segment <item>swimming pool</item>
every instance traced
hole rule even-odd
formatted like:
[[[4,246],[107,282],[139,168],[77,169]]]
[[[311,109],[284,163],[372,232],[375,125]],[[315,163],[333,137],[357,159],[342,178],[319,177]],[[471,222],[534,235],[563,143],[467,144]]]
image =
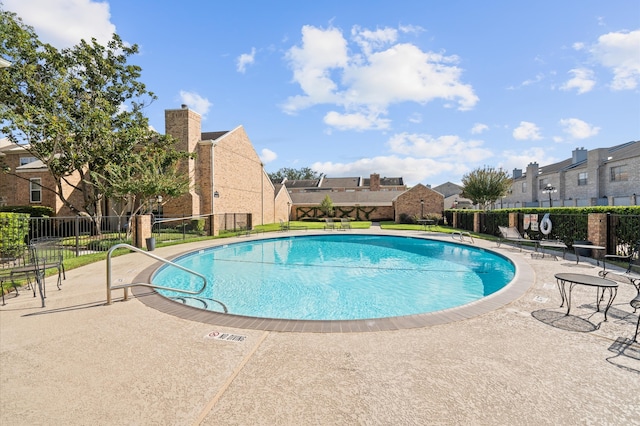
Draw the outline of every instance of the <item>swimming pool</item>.
[[[511,281],[515,273],[515,267],[507,258],[486,250],[458,244],[420,238],[376,235],[334,234],[265,239],[225,245],[197,251],[177,258],[174,262],[204,275],[211,285],[197,297],[187,297],[179,292],[159,291],[164,296],[195,307],[220,312],[220,302],[227,306],[229,314],[263,318],[315,320],[348,320],[386,318],[438,311],[466,304],[495,293]],[[195,290],[202,282],[175,268],[164,266],[153,275],[152,282],[158,285]]]

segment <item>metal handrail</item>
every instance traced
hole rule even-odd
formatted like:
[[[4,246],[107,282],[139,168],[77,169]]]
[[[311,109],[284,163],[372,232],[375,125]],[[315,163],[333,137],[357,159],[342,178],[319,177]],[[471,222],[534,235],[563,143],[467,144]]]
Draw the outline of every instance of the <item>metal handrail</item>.
[[[124,289],[124,300],[128,300],[128,288],[134,286],[143,286],[152,288],[179,292],[194,295],[202,293],[207,285],[207,280],[205,276],[168,260],[131,245],[124,243],[120,243],[111,247],[107,254],[107,269],[106,273],[107,277],[107,303],[109,306],[112,302],[111,293],[112,291],[120,288]],[[111,259],[112,252],[119,248],[125,248],[145,255],[161,262],[175,267],[200,278],[203,280],[203,285],[199,290],[195,291],[166,287],[143,282],[139,283],[134,283],[124,284],[116,286],[112,286]],[[228,312],[226,307],[222,302],[215,300],[218,303],[223,307],[225,313]]]

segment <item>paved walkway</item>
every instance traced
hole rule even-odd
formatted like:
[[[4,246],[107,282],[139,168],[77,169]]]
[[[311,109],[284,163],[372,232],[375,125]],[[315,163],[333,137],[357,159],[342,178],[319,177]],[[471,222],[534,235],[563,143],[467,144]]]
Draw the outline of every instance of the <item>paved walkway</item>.
[[[155,310],[135,298],[121,302],[122,291],[114,292],[114,304],[106,306],[105,261],[67,272],[61,292],[49,285],[46,309],[26,291],[0,308],[0,425],[62,424],[71,425],[99,424],[244,425],[387,425],[464,424],[475,425],[640,424],[640,345],[630,342],[637,318],[628,302],[636,295],[633,286],[622,282],[606,323],[595,309],[595,291],[577,287],[571,315],[565,317],[553,276],[557,272],[597,273],[597,266],[568,259],[532,258],[528,251],[476,240],[475,245],[492,249],[528,265],[532,272],[528,289],[517,300],[479,316],[438,325],[403,330],[342,333],[280,332],[234,328],[184,319]],[[129,282],[154,262],[140,253],[113,258],[115,282]],[[212,241],[158,249],[153,253],[165,257],[211,245]],[[423,232],[402,232],[407,235],[452,239]],[[219,338],[224,333],[245,338],[227,341]]]

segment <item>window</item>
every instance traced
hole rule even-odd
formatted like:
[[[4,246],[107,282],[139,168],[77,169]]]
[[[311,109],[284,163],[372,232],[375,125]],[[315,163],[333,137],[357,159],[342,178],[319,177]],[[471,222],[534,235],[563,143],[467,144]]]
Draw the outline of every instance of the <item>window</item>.
[[[19,164],[20,162],[20,166],[23,166],[30,163],[37,161],[37,158],[35,157],[20,157]]]
[[[587,185],[588,172],[582,172],[578,174],[578,186],[583,186]]]
[[[548,184],[549,183],[547,178],[543,178],[545,179],[539,179],[539,189],[544,189]]]
[[[626,169],[626,166],[616,166],[610,168],[610,179],[612,182],[617,181],[627,181],[628,179],[628,173]]]
[[[42,200],[41,196],[42,194],[41,178],[31,178],[30,181],[30,202],[33,203],[40,203]]]
[[[522,193],[526,193],[527,191],[527,184],[526,182],[522,182]]]

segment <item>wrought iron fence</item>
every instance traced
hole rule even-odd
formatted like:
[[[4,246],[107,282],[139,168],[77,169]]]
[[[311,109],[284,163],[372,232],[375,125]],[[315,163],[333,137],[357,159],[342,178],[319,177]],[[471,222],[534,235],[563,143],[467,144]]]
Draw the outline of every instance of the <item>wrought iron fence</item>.
[[[72,217],[29,217],[25,215],[2,216],[0,226],[3,230],[3,235],[0,244],[0,258],[9,259],[16,253],[25,253],[31,241],[37,239],[55,237],[59,239],[64,247],[65,257],[79,255],[108,250],[112,245],[122,242],[130,242],[130,236],[127,231],[127,219],[122,217],[106,216],[97,221],[93,218],[80,216]]]
[[[626,256],[630,254],[635,246],[640,242],[640,215],[629,215],[609,214],[607,226],[607,243],[609,254],[616,254]]]
[[[588,214],[584,213],[570,214],[559,214],[549,213],[552,224],[550,233],[544,236],[539,227],[529,226],[526,230],[523,225],[525,215],[532,215],[528,213],[518,213],[517,227],[520,233],[533,240],[540,240],[544,238],[561,241],[571,247],[575,241],[588,241]],[[628,255],[640,239],[640,215],[626,215],[607,213],[607,253]],[[481,233],[495,236],[499,236],[498,226],[508,226],[508,212],[492,211],[479,213],[479,222]],[[453,215],[456,215],[457,227],[468,231],[474,231],[474,211],[448,211],[446,213],[448,223],[453,223]],[[536,220],[528,222],[540,224],[545,213],[534,213]]]

